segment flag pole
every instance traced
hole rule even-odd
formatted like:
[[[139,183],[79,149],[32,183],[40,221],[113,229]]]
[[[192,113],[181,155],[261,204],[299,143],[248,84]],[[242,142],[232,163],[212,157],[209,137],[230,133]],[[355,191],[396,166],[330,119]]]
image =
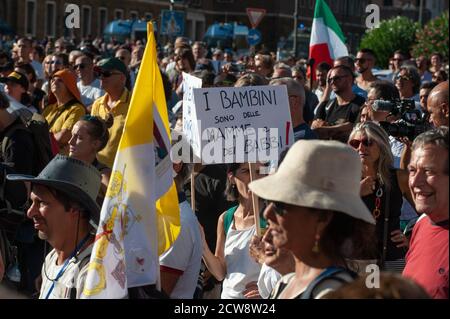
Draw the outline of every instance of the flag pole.
[[[194,165],[191,174],[190,184],[191,196],[191,206],[192,210],[194,213],[195,215],[195,203],[196,205],[195,198],[195,163]]]
[[[261,236],[260,220],[259,211],[259,203],[257,195],[252,192],[252,204],[254,216],[255,221],[256,233],[257,236]],[[251,183],[254,179],[254,174],[256,171],[255,164],[253,163],[249,163],[250,181]]]

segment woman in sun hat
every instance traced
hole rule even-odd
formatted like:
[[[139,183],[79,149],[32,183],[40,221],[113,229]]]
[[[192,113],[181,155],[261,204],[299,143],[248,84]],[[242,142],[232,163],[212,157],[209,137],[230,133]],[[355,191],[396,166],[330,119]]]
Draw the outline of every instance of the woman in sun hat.
[[[249,188],[258,196],[266,200],[267,205],[263,216],[268,220],[275,247],[291,250],[295,260],[295,272],[282,277],[271,294],[271,298],[283,299],[298,298],[303,299],[320,298],[344,284],[353,281],[355,274],[349,270],[348,260],[359,256],[364,250],[370,250],[371,243],[369,234],[373,229],[374,220],[359,196],[359,186],[361,167],[358,157],[350,147],[335,141],[310,141],[302,140],[295,143],[290,149],[276,173],[250,183]]]

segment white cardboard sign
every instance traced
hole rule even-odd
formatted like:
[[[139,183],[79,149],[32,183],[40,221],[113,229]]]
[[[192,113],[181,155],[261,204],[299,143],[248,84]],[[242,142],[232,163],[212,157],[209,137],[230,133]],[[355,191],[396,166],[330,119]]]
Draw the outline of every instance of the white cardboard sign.
[[[193,149],[194,157],[200,159],[201,157],[200,151],[201,147],[199,136],[194,132],[198,132],[197,121],[193,120],[193,119],[197,118],[197,115],[194,102],[194,94],[193,92],[194,88],[202,88],[202,80],[187,73],[183,72],[183,127],[183,132],[190,143]]]
[[[193,89],[194,107],[190,104],[190,111],[183,112],[183,126],[185,130],[191,130],[184,132],[196,155],[201,157],[202,164],[225,163],[261,162],[273,160],[277,160],[280,153],[294,142],[294,138],[286,86],[255,86],[235,88],[231,87]]]

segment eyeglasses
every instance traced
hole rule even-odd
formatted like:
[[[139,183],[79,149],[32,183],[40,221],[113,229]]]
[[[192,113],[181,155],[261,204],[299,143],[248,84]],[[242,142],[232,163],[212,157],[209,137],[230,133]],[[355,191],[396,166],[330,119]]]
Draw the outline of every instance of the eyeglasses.
[[[123,61],[127,58],[123,56],[118,56],[117,58]]]
[[[79,68],[81,70],[85,68],[86,66],[85,64],[81,63],[79,64],[75,64],[73,67],[75,70]]]
[[[363,58],[356,58],[355,61],[355,63],[359,63],[363,64],[369,59]]]
[[[49,61],[46,62],[44,63],[49,64],[62,65],[62,62],[57,60],[58,61]]]
[[[408,81],[412,79],[410,77],[405,75],[401,76],[402,75],[397,75],[395,78],[395,80],[404,81]]]
[[[112,72],[107,70],[103,70],[105,71],[96,72],[97,76],[100,77],[107,78],[112,76],[113,75],[118,75],[122,73],[118,72]]]
[[[287,205],[281,202],[266,200],[264,200],[264,206],[259,215],[263,217],[263,213],[266,208],[271,204],[272,204],[272,207],[275,213],[280,216],[283,216],[287,214],[286,206]]]
[[[348,77],[348,75],[343,75],[345,76],[338,76],[332,77],[327,80],[330,85],[333,82],[341,80],[343,78]]]
[[[363,138],[362,140],[352,139],[353,140],[349,141],[349,145],[355,149],[357,149],[359,148],[361,144],[366,147],[371,147],[374,143],[373,141],[367,138]]]

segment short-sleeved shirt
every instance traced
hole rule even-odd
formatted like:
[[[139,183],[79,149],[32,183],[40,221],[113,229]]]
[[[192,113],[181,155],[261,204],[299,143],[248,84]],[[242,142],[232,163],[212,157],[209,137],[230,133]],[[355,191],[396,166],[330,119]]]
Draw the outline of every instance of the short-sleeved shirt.
[[[192,299],[197,285],[198,277],[200,271],[203,249],[201,235],[198,225],[198,221],[188,202],[184,200],[180,204],[180,209],[181,231],[173,245],[166,252],[161,255],[159,259],[162,271],[173,272],[180,276],[173,290],[170,295],[170,299]]]
[[[361,106],[365,103],[365,99],[359,95],[355,95],[354,99],[350,103],[342,105],[338,105],[337,99],[334,99],[320,103],[318,107],[315,119],[321,119],[327,122],[332,125],[342,124],[346,122],[356,123],[358,120],[358,116],[360,112]]]
[[[106,93],[105,95],[98,99],[92,104],[91,115],[98,116],[105,120],[106,120],[110,112],[113,116],[114,120],[113,124],[109,129],[109,139],[107,144],[104,149],[99,152],[97,156],[98,160],[110,167],[113,167],[115,157],[120,141],[125,124],[125,122],[128,111],[131,95],[127,89],[124,90],[119,100],[111,109],[108,106],[109,94]]]
[[[79,254],[75,260],[74,256],[69,262],[65,270],[59,279],[55,281],[55,285],[47,299],[79,299],[83,290],[91,253],[93,246],[92,242],[88,247]],[[53,283],[52,279],[55,279],[58,274],[63,267],[64,264],[58,265],[56,263],[58,255],[54,249],[47,255],[42,268],[42,282],[39,299],[46,299]]]
[[[406,258],[406,265],[403,272],[403,276],[411,278],[424,288],[432,298],[441,299],[449,299],[449,229],[448,220],[442,224],[435,224],[428,216],[424,215],[418,221],[414,227],[409,249]]]
[[[100,84],[100,80],[96,79],[88,85],[83,85],[81,81],[81,80],[77,82],[77,86],[81,94],[81,98],[84,105],[86,106],[90,106],[93,102],[99,98],[104,95],[104,91],[101,89]]]
[[[50,132],[54,134],[66,129],[71,131],[76,122],[85,114],[85,108],[81,103],[72,101],[67,103],[63,105],[58,105],[57,103],[49,105],[45,108],[42,114],[48,122],[49,126]],[[68,154],[68,144],[60,148],[60,154]]]

